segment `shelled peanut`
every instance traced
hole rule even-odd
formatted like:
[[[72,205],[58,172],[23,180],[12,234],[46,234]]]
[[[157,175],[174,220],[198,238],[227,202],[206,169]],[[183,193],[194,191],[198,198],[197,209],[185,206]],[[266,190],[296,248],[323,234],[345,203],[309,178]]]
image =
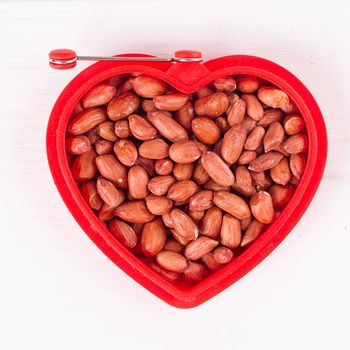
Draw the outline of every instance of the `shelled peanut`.
[[[67,129],[66,149],[73,159],[71,167],[72,175],[87,203],[118,241],[148,263],[150,267],[172,282],[198,283],[211,272],[216,271],[234,259],[252,243],[275,219],[290,199],[304,171],[308,141],[303,119],[289,96],[279,88],[261,82],[259,78],[246,75],[221,77],[192,94],[182,93],[158,79],[135,73],[115,77],[96,85],[83,97],[73,113]]]

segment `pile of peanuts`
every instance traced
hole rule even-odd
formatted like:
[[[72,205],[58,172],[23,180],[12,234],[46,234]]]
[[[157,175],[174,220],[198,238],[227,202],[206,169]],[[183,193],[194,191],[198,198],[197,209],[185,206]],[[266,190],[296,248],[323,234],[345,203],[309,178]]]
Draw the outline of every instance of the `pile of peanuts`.
[[[288,202],[304,171],[308,141],[304,126],[304,121],[293,102],[284,91],[254,76],[243,75],[221,77],[192,94],[181,93],[155,77],[134,73],[113,77],[95,86],[85,94],[73,112],[67,128],[66,148],[72,174],[86,202],[114,237],[163,276],[173,282],[183,281],[192,285],[201,281],[211,272],[216,271],[231,261],[256,239],[277,216]]]

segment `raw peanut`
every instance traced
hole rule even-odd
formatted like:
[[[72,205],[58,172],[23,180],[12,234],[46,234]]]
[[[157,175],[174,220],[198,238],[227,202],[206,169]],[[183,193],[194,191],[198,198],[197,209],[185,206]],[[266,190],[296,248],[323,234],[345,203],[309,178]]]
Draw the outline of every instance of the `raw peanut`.
[[[131,80],[133,81],[132,82],[132,86],[136,94],[145,98],[153,98],[157,96],[161,95],[165,93],[167,87],[165,83],[162,81],[156,78],[149,76],[145,75],[141,75]]]
[[[250,211],[249,207],[245,201],[240,197],[232,193],[224,191],[219,191],[214,193],[214,204],[223,210],[229,213],[238,219],[242,219],[250,215]]]
[[[206,171],[201,163],[201,161],[198,161],[195,166],[193,172],[192,176],[192,180],[198,185],[202,185],[207,182],[210,178],[210,177]]]
[[[186,104],[177,111],[176,112],[175,119],[181,126],[185,128],[187,132],[191,132],[191,122],[194,116],[194,110],[192,104],[189,100]]]
[[[202,236],[197,239],[197,240],[193,241],[186,246],[185,251],[185,257],[190,260],[198,260],[204,256],[207,253],[211,251],[218,245],[217,241],[207,237],[203,236]]]
[[[255,172],[259,172],[267,170],[272,168],[278,164],[283,157],[284,156],[280,153],[272,151],[269,152],[261,155],[249,163],[249,165],[248,169]]]
[[[164,277],[172,282],[178,282],[176,281],[180,278],[180,274],[178,273],[167,270],[161,267],[155,263],[151,261],[150,266],[150,267]]]
[[[243,118],[243,119],[241,123],[240,124],[241,127],[246,131],[247,135],[254,129],[257,124],[257,121],[251,118],[247,115]]]
[[[166,159],[160,159],[156,160],[155,165],[155,170],[158,175],[167,175],[171,173],[173,169],[173,161],[168,158],[164,158]]]
[[[201,152],[194,141],[188,140],[184,140],[175,142],[170,146],[169,151],[169,157],[175,162],[181,164],[193,163],[196,160],[201,156]]]
[[[119,162],[117,158],[113,155],[104,155],[96,157],[96,165],[98,170],[103,177],[110,181],[116,186],[123,189],[127,188],[127,172],[126,167]]]
[[[220,264],[226,264],[230,262],[233,258],[234,257],[233,253],[230,249],[226,247],[220,246],[213,251],[213,256],[216,261]]]
[[[216,271],[222,267],[222,265],[220,264],[214,259],[213,254],[212,252],[208,252],[208,253],[204,255],[201,259],[202,262],[207,266],[209,270],[214,271]]]
[[[208,209],[213,206],[213,192],[208,190],[202,190],[192,195],[189,202],[189,209],[192,211],[203,211]]]
[[[186,201],[196,192],[197,188],[197,186],[193,181],[189,180],[181,180],[183,181],[178,181],[173,184],[169,189],[167,195],[168,198],[174,201]]]
[[[262,119],[264,115],[264,111],[262,106],[258,99],[257,99],[255,95],[249,94],[242,94],[241,98],[246,104],[246,109],[248,116],[255,120],[256,121],[258,121]]]
[[[161,135],[172,142],[184,140],[188,140],[188,135],[186,130],[170,116],[162,111],[147,112],[147,118],[150,123],[156,128]]]
[[[244,165],[248,164],[257,157],[257,156],[256,152],[252,151],[251,151],[246,150],[242,152],[239,158],[236,163],[238,165]]]
[[[301,153],[297,153],[299,154],[293,154],[290,156],[289,165],[292,173],[299,181],[304,171],[306,163],[305,156]]]
[[[95,146],[96,153],[99,155],[103,155],[110,154],[113,152],[113,143],[109,141],[100,139],[96,141]]]
[[[116,75],[108,79],[109,84],[115,87],[116,88],[122,84],[125,81],[126,77],[124,74],[118,74],[120,75]]]
[[[115,207],[110,207],[105,202],[99,210],[98,215],[98,219],[103,222],[108,221],[114,218],[114,215]]]
[[[144,118],[136,114],[133,114],[128,117],[129,125],[130,130],[133,136],[138,139],[144,141],[150,140],[155,138],[157,134],[157,130]]]
[[[198,98],[201,98],[206,97],[213,94],[214,92],[211,88],[207,86],[202,86],[204,87],[199,88],[196,93]]]
[[[207,151],[202,153],[201,162],[204,168],[210,177],[218,184],[224,186],[231,186],[234,182],[234,176],[231,170],[226,164],[216,153]]]
[[[82,154],[77,156],[74,160],[71,169],[72,175],[75,180],[80,181],[86,181],[90,180],[94,177],[96,173],[97,168],[96,170],[95,160],[97,155],[93,149],[91,149],[86,152]]]
[[[165,175],[163,176],[156,176],[151,179],[148,183],[148,188],[151,193],[158,196],[161,196],[167,193],[172,184],[176,183],[176,179],[171,175]]]
[[[270,169],[270,175],[273,181],[278,184],[283,185],[285,185],[291,180],[292,174],[289,167],[289,163],[287,159],[286,158],[282,158],[282,160],[274,167]]]
[[[229,98],[230,102],[230,107],[234,105],[240,98],[238,94],[230,92],[227,93],[227,94]]]
[[[153,220],[154,219],[154,215],[149,212],[143,200],[138,200],[134,201],[126,202],[115,209],[114,215],[117,216],[126,221],[134,223],[145,223]]]
[[[249,196],[253,195],[256,191],[254,186],[253,186],[251,174],[250,173],[246,166],[238,166],[235,172],[235,178],[236,180],[234,185],[232,186],[234,190],[240,193],[245,196]]]
[[[80,135],[85,133],[91,130],[107,119],[107,115],[105,109],[96,107],[97,108],[90,108],[85,110],[73,118],[68,127],[68,133],[72,135]]]
[[[141,244],[142,252],[147,256],[151,257],[157,255],[163,248],[165,244],[166,238],[166,232],[165,227],[160,219],[156,219],[152,221],[144,224],[141,237]]]
[[[264,190],[268,188],[272,185],[272,181],[269,175],[265,172],[264,171],[256,172],[251,171],[251,175],[254,187],[255,185],[258,191],[263,190]]]
[[[117,89],[116,97],[117,96],[119,96],[124,93],[129,91],[133,90],[132,82],[132,78],[129,77],[129,78],[122,83]]]
[[[155,139],[153,140],[145,141],[140,145],[139,149],[139,153],[142,157],[152,159],[160,159],[167,158],[169,154],[169,147],[167,143],[163,140],[161,139]]]
[[[182,254],[184,250],[184,246],[179,243],[179,242],[174,239],[167,239],[165,244],[164,246],[164,250],[167,251],[172,251],[177,253]]]
[[[198,148],[199,148],[201,152],[207,151],[208,150],[208,146],[203,143],[197,139],[194,135],[191,135],[191,139],[196,143]]]
[[[188,209],[187,209],[186,213],[196,222],[197,222],[203,218],[205,213],[204,210],[200,211],[192,211]]]
[[[266,105],[273,108],[279,108],[283,110],[285,112],[289,112],[292,110],[293,106],[287,94],[283,91],[275,87],[269,86],[262,86],[258,91],[257,93],[259,100],[263,102]]]
[[[219,140],[220,136],[220,130],[214,121],[206,117],[197,117],[193,119],[192,120],[191,127],[194,134],[198,140],[206,144],[210,145],[214,144]]]
[[[265,191],[259,191],[252,196],[250,200],[250,205],[252,213],[255,218],[262,223],[267,224],[271,223],[273,220],[275,215],[271,197],[269,193]]]
[[[289,157],[290,155],[291,154],[287,152],[284,148],[284,142],[285,138],[281,143],[275,146],[274,146],[272,150],[280,153],[285,157]]]
[[[172,111],[176,111],[183,107],[187,102],[189,98],[189,95],[182,93],[178,92],[176,93],[162,95],[155,97],[153,100],[155,107],[160,110]]]
[[[170,216],[170,213],[167,213],[162,215],[162,220],[165,226],[169,228],[173,228],[174,227],[173,225],[173,221]]]
[[[128,139],[121,139],[115,143],[113,149],[115,154],[120,162],[125,165],[129,167],[135,164],[136,160],[138,156],[137,148],[136,147],[132,141]]]
[[[222,222],[220,233],[220,243],[225,246],[229,248],[233,249],[239,246],[242,238],[242,234],[241,225],[240,221],[231,215],[226,213],[223,217]]]
[[[276,207],[281,207],[286,205],[289,201],[293,193],[293,188],[291,185],[281,186],[283,185],[274,184],[269,188],[269,192],[272,199],[273,206]]]
[[[223,142],[223,138],[219,140],[215,145],[213,149],[213,152],[217,154],[220,158],[221,156],[221,150]]]
[[[109,118],[113,121],[117,121],[123,119],[127,117],[135,112],[139,105],[139,97],[131,92],[127,91],[118,96],[114,97],[107,107],[107,113]]]
[[[139,155],[136,161],[135,165],[140,165],[145,169],[149,176],[154,176],[155,174],[155,162],[153,159],[145,158],[140,155]]]
[[[173,170],[173,174],[178,181],[184,180],[188,180],[191,178],[193,171],[194,167],[194,163],[190,163],[184,164],[175,163]]]
[[[194,108],[195,112],[198,116],[206,116],[210,118],[214,118],[218,117],[227,111],[229,104],[229,99],[226,94],[222,92],[218,92],[211,95],[197,99],[194,104]]]
[[[120,220],[116,219],[112,219],[109,223],[108,227],[110,232],[125,246],[128,248],[132,248],[136,246],[137,242],[137,237],[135,231],[126,223]]]
[[[80,113],[84,111],[84,109],[81,103],[81,101],[79,101],[73,111],[72,114],[73,117]]]
[[[227,121],[229,125],[231,127],[240,123],[241,123],[245,115],[246,111],[246,104],[244,100],[240,99],[238,99],[229,109],[227,113]]]
[[[191,240],[189,240],[178,234],[176,230],[174,228],[170,228],[170,231],[172,235],[175,239],[177,241],[182,245],[184,246],[188,245]]]
[[[237,89],[243,93],[253,93],[258,89],[260,85],[259,78],[249,75],[242,75],[236,78],[237,85]]]
[[[226,76],[224,77],[218,78],[214,80],[214,85],[217,90],[222,91],[232,92],[233,91],[236,89],[236,81],[230,76]]]
[[[243,236],[241,243],[241,246],[244,247],[246,246],[253,241],[261,234],[263,230],[265,225],[257,220],[253,220],[249,225],[246,231]]]
[[[298,185],[300,181],[301,180],[299,180],[294,176],[293,175],[290,181],[290,184],[294,186]]]
[[[264,149],[266,153],[272,150],[277,146],[281,144],[284,138],[284,130],[282,125],[278,122],[273,122],[269,127],[267,131],[263,140]]]
[[[110,121],[105,121],[98,125],[98,133],[100,137],[106,140],[113,142],[117,141],[118,138],[114,131],[114,123]]]
[[[212,207],[206,211],[204,217],[200,220],[199,227],[200,233],[211,238],[216,238],[219,236],[222,223],[222,211],[218,207],[214,206]]]
[[[204,184],[204,189],[214,191],[214,192],[219,191],[230,191],[230,186],[223,186],[218,184],[214,181],[211,179]]]
[[[277,109],[269,109],[264,112],[264,116],[258,123],[258,125],[263,127],[267,127],[274,122],[277,122],[282,120],[283,116],[283,114],[281,110]]]
[[[68,137],[66,140],[66,149],[68,153],[78,155],[82,154],[86,152],[91,148],[91,144],[89,139],[87,136],[81,135],[76,135],[78,136]]]
[[[265,134],[265,130],[264,128],[260,126],[256,126],[251,132],[247,138],[244,145],[244,148],[248,150],[253,151],[258,148],[261,144]]]
[[[85,181],[87,182],[82,182],[79,187],[81,193],[83,197],[91,209],[98,210],[103,206],[103,201],[99,194],[98,193],[96,187],[96,183],[93,181]]]
[[[173,222],[174,228],[177,234],[181,237],[186,240],[193,240],[197,239],[198,235],[198,228],[196,224],[194,222],[186,213],[179,209],[176,208],[171,211],[170,216]]]
[[[132,223],[132,228],[133,228],[137,236],[140,237],[142,233],[143,228],[145,224],[141,223],[134,223],[133,225]]]
[[[304,121],[300,116],[299,114],[295,113],[291,113],[284,118],[283,123],[284,128],[285,132],[289,135],[293,135],[299,133],[303,130],[304,126]]]
[[[241,230],[244,231],[245,231],[253,219],[251,214],[249,217],[245,218],[240,220]]]
[[[128,176],[128,188],[131,195],[134,199],[141,199],[145,198],[148,194],[148,187],[149,177],[146,171],[142,166],[138,165],[134,165],[129,169]]]
[[[114,131],[117,136],[121,138],[127,138],[132,136],[129,126],[128,120],[124,119],[116,122],[114,127]]]
[[[187,282],[192,283],[197,283],[203,280],[207,275],[207,268],[203,264],[191,261],[188,261],[188,265],[184,272],[184,278]]]
[[[115,96],[116,92],[116,88],[113,86],[105,82],[98,84],[91,89],[83,96],[82,100],[82,104],[85,109],[88,108],[100,106],[109,103],[111,99]]]
[[[223,141],[221,149],[221,153],[223,160],[230,164],[234,164],[238,159],[242,152],[243,148],[246,138],[246,132],[241,126],[237,125],[230,128],[225,134],[223,138]]]
[[[261,144],[255,151],[255,152],[257,155],[257,156],[262,154],[263,153],[264,153],[263,145]]]
[[[87,132],[86,135],[89,139],[91,145],[94,145],[100,138],[100,136],[98,134],[98,127],[94,127],[94,128]]]
[[[159,253],[158,252],[156,259],[158,265],[167,270],[174,272],[180,273],[184,272],[187,267],[187,261],[183,256],[178,253],[171,251],[163,251]]]
[[[157,110],[157,109],[153,101],[154,100],[143,100],[142,103],[142,108],[146,113],[149,112]]]
[[[145,199],[148,210],[154,215],[163,215],[167,213],[169,213],[172,208],[172,201],[169,199],[163,196],[158,196],[151,194],[152,195],[148,195]]]
[[[98,178],[97,181],[97,191],[100,196],[103,200],[109,207],[113,207],[115,208],[121,204],[125,201],[125,197],[124,193],[120,190],[117,189],[111,182],[107,180],[102,178]]]
[[[307,149],[308,143],[307,137],[303,134],[296,134],[292,136],[291,136],[284,142],[283,146],[286,151],[291,154],[295,154],[303,152]]]
[[[221,117],[216,118],[215,123],[219,129],[221,135],[225,134],[225,132],[231,127],[228,124],[227,119],[225,117],[221,116]]]

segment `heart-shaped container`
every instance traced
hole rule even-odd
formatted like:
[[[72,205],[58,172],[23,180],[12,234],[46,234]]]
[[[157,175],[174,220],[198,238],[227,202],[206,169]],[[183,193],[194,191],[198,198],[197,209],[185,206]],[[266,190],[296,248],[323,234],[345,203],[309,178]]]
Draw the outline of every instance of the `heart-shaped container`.
[[[291,73],[275,63],[258,57],[243,55],[231,55],[203,62],[155,62],[101,61],[92,65],[77,75],[65,88],[55,103],[48,123],[47,134],[47,156],[54,181],[66,205],[80,226],[101,251],[133,279],[151,292],[171,305],[182,308],[192,308],[211,298],[238,280],[263,260],[286,236],[300,219],[314,196],[323,174],[327,152],[327,140],[325,124],[317,103],[306,87]],[[250,246],[230,263],[201,282],[191,287],[176,286],[164,278],[136,257],[127,249],[119,243],[101,223],[85,202],[71,174],[65,149],[65,141],[67,125],[72,111],[83,95],[96,84],[112,76],[130,72],[138,72],[153,76],[163,80],[182,92],[191,93],[220,76],[243,74],[250,74],[269,81],[283,90],[291,97],[304,118],[309,141],[306,168],[293,196],[276,221]],[[153,57],[141,54],[133,54],[130,56]]]

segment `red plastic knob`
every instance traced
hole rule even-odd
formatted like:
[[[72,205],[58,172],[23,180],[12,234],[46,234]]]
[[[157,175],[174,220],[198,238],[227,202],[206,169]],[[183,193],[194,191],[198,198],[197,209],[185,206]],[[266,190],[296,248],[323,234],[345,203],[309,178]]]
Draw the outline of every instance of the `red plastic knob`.
[[[202,53],[198,51],[188,50],[178,50],[180,51],[176,51],[174,55],[175,55],[176,58],[202,58]]]
[[[77,56],[75,51],[67,49],[57,49],[50,52],[49,55],[50,60],[49,64],[52,68],[61,70],[68,69],[75,67],[76,65]],[[62,61],[60,62],[54,62],[56,61]]]

